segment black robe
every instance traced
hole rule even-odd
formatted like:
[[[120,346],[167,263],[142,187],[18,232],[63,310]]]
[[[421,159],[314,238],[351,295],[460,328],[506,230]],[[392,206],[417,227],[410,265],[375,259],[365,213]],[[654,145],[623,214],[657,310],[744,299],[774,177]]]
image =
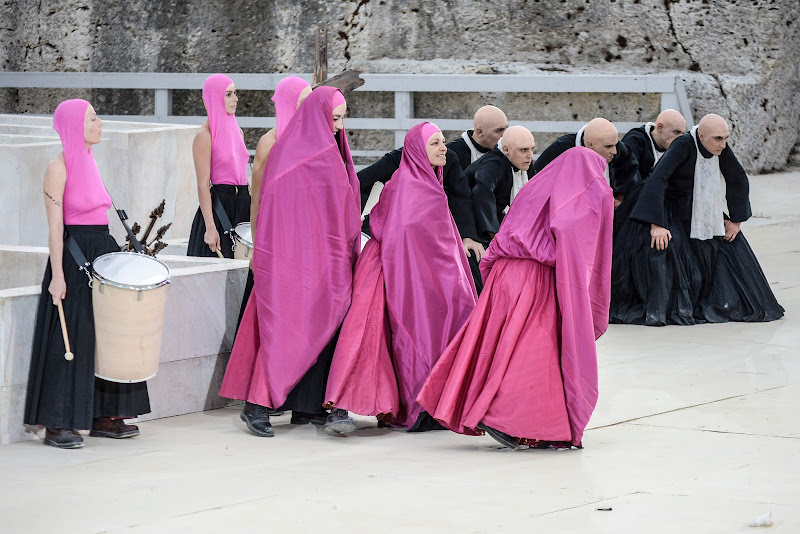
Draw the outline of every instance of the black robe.
[[[703,240],[690,237],[695,165],[698,150],[692,135],[688,133],[676,138],[645,182],[634,188],[616,212],[621,221],[615,232],[613,246],[610,319],[612,323],[642,324],[656,326],[671,324],[689,325],[708,322],[744,321],[749,322],[776,320],[783,316],[784,311],[775,298],[757,259],[742,231],[730,243],[719,236]],[[719,214],[735,222],[746,221],[751,215],[748,178],[729,146],[719,156],[720,170],[726,182],[726,195],[729,215]],[[655,224],[669,230],[672,237],[666,249],[660,251],[651,247],[650,224]],[[706,159],[713,156],[700,144],[700,152]],[[623,219],[629,208],[630,216]]]
[[[614,197],[625,196],[641,179],[639,172],[639,164],[635,157],[624,143],[618,142],[616,147],[617,152],[609,165],[609,182],[614,192]],[[544,167],[570,148],[575,147],[577,134],[568,134],[560,137],[540,154],[534,162],[533,167],[536,173],[540,172]]]
[[[475,219],[478,235],[482,243],[487,244],[498,231],[504,215],[503,211],[510,203],[510,197],[513,185],[513,172],[518,171],[500,149],[495,148],[468,167],[465,174],[472,189],[472,198],[475,209]]]
[[[653,153],[653,146],[663,155],[664,151],[652,138],[651,132],[645,132],[646,125],[631,130],[623,137],[622,141],[632,153],[638,162],[639,166],[639,173],[642,180],[646,180],[650,175],[656,163],[655,157]]]
[[[472,156],[470,148],[462,137],[458,137],[458,138],[448,143],[447,142],[447,147],[455,153],[457,157],[462,170],[466,170],[472,163],[471,158]],[[471,143],[475,149],[483,154],[487,153],[492,149],[488,149],[475,142],[473,138],[472,139],[473,130],[467,130],[467,134],[469,137]]]
[[[457,155],[449,149],[446,156],[446,162],[443,168],[443,186],[451,213],[462,238],[477,239],[478,235],[476,230],[475,219],[472,201],[472,194],[466,178],[459,164]],[[386,154],[375,163],[361,170],[357,174],[360,183],[361,195],[361,208],[364,208],[375,183],[380,182],[386,184],[399,167],[402,155],[402,147]],[[367,216],[363,226],[363,231],[369,233]]]

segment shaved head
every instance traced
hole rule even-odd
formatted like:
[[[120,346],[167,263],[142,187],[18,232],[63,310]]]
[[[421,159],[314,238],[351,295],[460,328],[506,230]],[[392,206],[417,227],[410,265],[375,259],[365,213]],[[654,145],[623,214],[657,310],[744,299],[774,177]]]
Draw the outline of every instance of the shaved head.
[[[508,120],[504,112],[495,106],[488,105],[482,107],[475,113],[473,124],[474,128],[472,138],[479,144],[485,148],[491,149],[496,145],[499,139],[503,136],[505,131],[508,127]]]
[[[521,126],[512,126],[507,129],[502,138],[502,148],[503,152],[512,164],[517,168],[523,170],[527,170],[530,166],[532,162],[532,154],[535,147],[535,142],[534,137],[529,130]]]
[[[666,150],[677,137],[685,133],[687,128],[685,118],[677,111],[673,109],[668,109],[661,112],[656,119],[655,126],[652,132],[653,139],[661,149]]]
[[[583,145],[593,150],[600,155],[610,164],[617,151],[616,146],[619,140],[617,129],[611,122],[604,118],[595,118],[586,125],[583,135]]]
[[[720,116],[716,114],[707,114],[699,121],[697,134],[699,140],[706,149],[714,155],[719,156],[726,147],[729,134],[729,128],[727,122]]]

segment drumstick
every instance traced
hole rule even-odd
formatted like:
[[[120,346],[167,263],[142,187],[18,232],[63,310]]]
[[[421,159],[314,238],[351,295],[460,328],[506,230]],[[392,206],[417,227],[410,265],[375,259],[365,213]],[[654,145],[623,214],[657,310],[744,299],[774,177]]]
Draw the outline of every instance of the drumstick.
[[[219,249],[217,249],[216,252],[219,258],[224,259],[226,258],[224,256]]]
[[[71,351],[68,337],[63,308],[61,300],[60,299],[57,303],[62,333],[63,338],[66,349],[64,356],[65,360],[69,361],[73,360],[74,356]]]

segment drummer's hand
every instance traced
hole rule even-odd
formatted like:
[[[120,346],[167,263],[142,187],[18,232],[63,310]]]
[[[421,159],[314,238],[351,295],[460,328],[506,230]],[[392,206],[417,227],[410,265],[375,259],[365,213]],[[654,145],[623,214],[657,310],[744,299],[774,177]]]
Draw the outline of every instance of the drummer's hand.
[[[655,248],[658,250],[666,250],[670,240],[672,239],[671,232],[667,229],[651,223],[651,228],[650,232],[651,238],[651,248]]]
[[[463,246],[468,257],[471,251],[474,252],[477,261],[480,262],[485,253],[485,250],[482,244],[473,240],[470,238],[463,238]]]
[[[53,300],[53,304],[57,306],[57,303],[65,298],[66,294],[66,285],[64,277],[54,277],[51,281],[48,290]]]
[[[616,210],[623,201],[624,200],[624,196],[622,195],[619,196],[614,198],[614,210]]]
[[[254,256],[251,254],[249,262],[249,268],[252,272],[253,268],[253,264]]]
[[[215,252],[220,249],[220,238],[219,234],[215,228],[208,228],[204,235],[204,242],[208,245],[212,252]]]
[[[741,223],[739,222],[733,222],[725,219],[724,224],[725,231],[724,240],[731,242],[734,240],[740,231]]]

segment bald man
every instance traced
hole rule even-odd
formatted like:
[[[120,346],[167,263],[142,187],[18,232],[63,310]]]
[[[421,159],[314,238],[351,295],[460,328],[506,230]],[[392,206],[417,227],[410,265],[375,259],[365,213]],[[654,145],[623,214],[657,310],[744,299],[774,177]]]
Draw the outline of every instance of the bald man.
[[[508,127],[508,120],[504,112],[495,106],[487,105],[478,109],[474,116],[473,125],[474,129],[463,132],[461,137],[447,144],[448,148],[456,153],[460,166],[464,169],[494,148]]]
[[[770,321],[782,317],[784,310],[777,302],[751,248],[740,231],[741,223],[751,216],[748,177],[727,143],[729,128],[722,116],[711,114],[705,116],[693,130],[676,138],[640,190],[630,195],[635,204],[627,221],[623,222],[615,236],[612,281],[611,322],[653,325],[677,324],[688,325],[709,322],[745,321]]]
[[[638,162],[627,146],[618,140],[618,132],[611,122],[603,118],[595,118],[579,130],[577,134],[568,134],[560,137],[540,154],[533,165],[535,172],[539,172],[548,164],[571,147],[584,146],[593,150],[607,160],[608,172],[607,178],[619,203],[635,184],[641,181]]]
[[[623,137],[622,143],[626,144],[638,161],[640,175],[643,181],[649,177],[654,167],[675,139],[686,132],[687,126],[686,119],[677,111],[673,109],[668,109],[661,112],[656,119],[655,123],[649,122],[642,126],[631,130]]]

